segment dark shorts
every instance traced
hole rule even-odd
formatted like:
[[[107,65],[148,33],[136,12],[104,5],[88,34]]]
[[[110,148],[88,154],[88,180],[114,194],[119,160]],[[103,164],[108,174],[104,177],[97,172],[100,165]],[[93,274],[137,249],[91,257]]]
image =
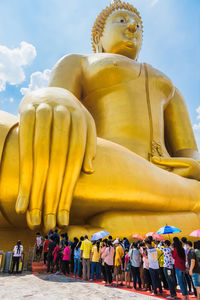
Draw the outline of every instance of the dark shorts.
[[[117,275],[123,274],[122,273],[121,265],[119,266],[115,266],[114,269],[114,273],[115,277]]]
[[[42,254],[43,248],[43,246],[39,247],[37,247],[36,250],[36,255],[38,255]]]

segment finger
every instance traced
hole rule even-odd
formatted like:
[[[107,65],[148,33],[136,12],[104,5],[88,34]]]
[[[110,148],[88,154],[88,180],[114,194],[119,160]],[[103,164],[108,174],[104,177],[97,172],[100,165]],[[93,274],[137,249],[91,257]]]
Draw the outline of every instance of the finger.
[[[20,115],[19,138],[20,165],[20,171],[19,190],[15,208],[17,213],[23,213],[27,210],[29,202],[30,193],[31,189],[33,172],[33,143],[34,137],[35,115],[35,109],[30,103],[26,108]]]
[[[68,149],[69,138],[70,120],[70,114],[67,108],[63,106],[58,106],[54,108],[53,122],[51,150],[50,163],[46,187],[44,202],[44,222],[45,232],[52,228],[56,227],[56,215],[59,201],[64,174],[65,167]]]
[[[95,157],[96,153],[96,142],[97,138],[96,133],[96,128],[95,123],[93,118],[87,110],[85,110],[85,113],[87,125],[87,134],[86,147],[84,159],[83,164],[83,171],[87,173],[93,173],[94,171],[92,162]]]
[[[58,212],[58,222],[59,226],[67,226],[69,223],[69,213],[71,205],[73,194],[75,187],[77,181],[79,177],[83,161],[85,149],[86,139],[86,121],[83,113],[81,113],[78,111],[74,111],[71,115],[71,134],[70,138],[69,151],[66,166],[64,179],[62,189],[59,205]]]
[[[153,157],[152,160],[152,162],[159,165],[172,167],[177,168],[182,168],[187,167],[189,166],[189,162],[183,158],[167,158],[157,157]]]
[[[51,125],[52,117],[52,112],[51,107],[47,104],[40,104],[37,109],[36,112],[35,136],[34,147],[34,161],[33,180],[31,196],[29,208],[30,218],[30,223],[34,226],[40,225],[41,221],[41,214],[44,191],[49,164],[50,140]]]

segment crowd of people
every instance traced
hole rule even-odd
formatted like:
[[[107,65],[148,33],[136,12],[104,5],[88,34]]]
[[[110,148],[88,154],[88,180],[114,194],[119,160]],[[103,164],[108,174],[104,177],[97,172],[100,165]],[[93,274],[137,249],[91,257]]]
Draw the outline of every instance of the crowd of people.
[[[72,273],[74,277],[83,278],[83,280],[97,281],[102,279],[106,286],[123,286],[124,282],[126,287],[136,289],[141,289],[149,292],[153,295],[162,294],[164,289],[168,289],[171,292],[167,299],[176,299],[177,295],[177,286],[179,286],[184,299],[189,299],[188,295],[192,293],[200,300],[200,241],[194,242],[194,245],[184,237],[180,240],[176,237],[173,238],[173,243],[166,239],[164,242],[154,241],[152,237],[149,237],[144,240],[130,243],[126,237],[122,241],[118,238],[113,240],[112,236],[92,242],[89,240],[87,235],[83,236],[79,239],[74,237],[73,241],[69,241],[67,233],[59,235],[57,230],[49,232],[44,241],[40,233],[37,233],[36,240],[36,256],[38,261],[41,260],[42,254],[44,258],[44,265],[47,265],[47,272],[55,272],[56,275],[61,274],[65,275]]]

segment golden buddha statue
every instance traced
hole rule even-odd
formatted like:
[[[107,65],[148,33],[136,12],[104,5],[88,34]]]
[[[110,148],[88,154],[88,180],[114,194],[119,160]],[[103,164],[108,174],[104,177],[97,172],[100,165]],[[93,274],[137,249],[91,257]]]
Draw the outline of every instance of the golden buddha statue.
[[[183,97],[170,80],[165,75],[148,64],[137,61],[142,42],[143,28],[142,21],[138,11],[130,4],[119,1],[112,1],[111,5],[100,13],[93,27],[92,34],[92,42],[95,54],[86,55],[67,55],[57,62],[51,73],[49,87],[29,93],[23,99],[19,108],[19,118],[0,111],[0,231],[27,231],[27,226],[33,230],[41,226],[47,230],[56,226],[67,227],[69,232],[73,235],[87,231],[92,232],[100,228],[108,230],[114,235],[128,235],[134,232],[144,233],[156,230],[167,223],[181,228],[186,235],[200,225],[199,215],[200,209],[200,158],[186,106]]]

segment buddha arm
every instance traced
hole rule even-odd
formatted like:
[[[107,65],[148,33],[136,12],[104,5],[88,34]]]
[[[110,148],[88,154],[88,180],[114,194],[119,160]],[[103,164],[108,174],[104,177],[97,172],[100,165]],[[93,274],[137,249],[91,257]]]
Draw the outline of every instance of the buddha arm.
[[[173,97],[170,101],[168,105],[165,110],[164,116],[165,130],[166,141],[172,156],[175,157],[185,157],[192,158],[196,160],[200,160],[198,150],[189,116],[185,102],[180,92],[176,89]]]
[[[170,167],[172,172],[178,175],[188,178],[195,179],[200,181],[200,157],[197,146],[195,140],[194,135],[189,117],[187,110],[186,105],[183,98],[177,89],[165,110],[164,116],[165,130],[165,138],[171,157],[153,157],[152,162],[160,166]]]
[[[49,81],[49,86],[52,87],[58,87],[66,89],[72,93],[74,95],[80,100],[82,91],[82,56],[73,54],[72,55],[68,55],[62,58],[57,62],[52,71],[51,74]]]

